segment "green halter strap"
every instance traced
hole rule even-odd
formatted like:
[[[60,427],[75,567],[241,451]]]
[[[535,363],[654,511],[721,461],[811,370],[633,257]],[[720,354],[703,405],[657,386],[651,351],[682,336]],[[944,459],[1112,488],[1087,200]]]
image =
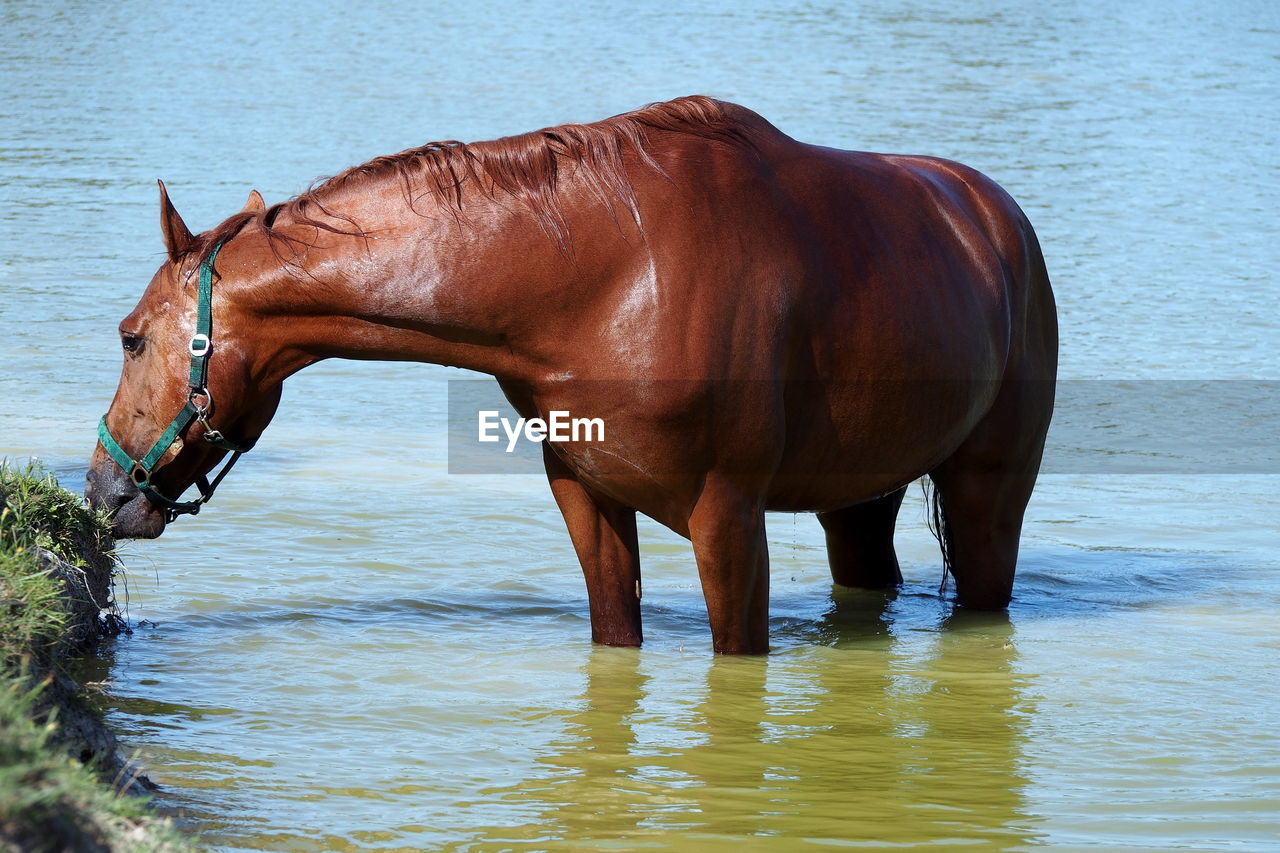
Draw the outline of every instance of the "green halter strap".
[[[104,415],[98,426],[99,441],[112,459],[129,474],[136,487],[153,502],[166,508],[167,521],[171,521],[180,514],[196,514],[242,454],[252,448],[253,442],[242,445],[231,442],[209,424],[208,418],[213,408],[213,399],[207,388],[208,360],[212,351],[211,329],[212,325],[211,308],[214,261],[223,245],[219,241],[201,263],[198,286],[196,329],[189,346],[190,357],[189,392],[186,403],[146,454],[139,460],[133,459],[111,435]],[[205,428],[203,439],[221,449],[232,452],[232,457],[211,482],[201,475],[196,482],[201,496],[194,501],[180,502],[162,495],[150,482],[152,474],[161,459],[193,421],[198,422]],[[204,397],[202,405],[195,402],[197,397]]]

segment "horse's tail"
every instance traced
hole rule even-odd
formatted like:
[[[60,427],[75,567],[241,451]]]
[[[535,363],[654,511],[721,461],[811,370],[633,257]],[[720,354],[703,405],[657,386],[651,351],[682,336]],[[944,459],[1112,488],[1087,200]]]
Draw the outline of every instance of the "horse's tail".
[[[951,533],[941,495],[936,485],[930,477],[920,479],[927,508],[927,518],[929,529],[939,543],[943,559],[943,575],[939,592],[944,593],[947,587],[948,577],[952,574]]]

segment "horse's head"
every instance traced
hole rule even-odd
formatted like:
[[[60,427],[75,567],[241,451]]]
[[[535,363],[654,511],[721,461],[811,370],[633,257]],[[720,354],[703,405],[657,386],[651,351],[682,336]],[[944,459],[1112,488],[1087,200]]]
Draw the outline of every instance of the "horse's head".
[[[274,413],[281,389],[279,381],[265,381],[252,333],[258,318],[235,300],[235,278],[245,279],[244,251],[193,236],[173,206],[161,182],[161,220],[168,257],[152,279],[137,306],[119,325],[124,364],[117,392],[99,430],[99,439],[88,472],[86,495],[92,505],[114,513],[114,534],[121,538],[155,538],[162,533],[168,520],[183,512],[195,512],[212,491],[205,477],[226,454],[249,449]],[[262,212],[262,200],[255,190],[242,214],[252,216]],[[180,502],[181,494],[194,483],[200,483],[201,497],[194,501]]]

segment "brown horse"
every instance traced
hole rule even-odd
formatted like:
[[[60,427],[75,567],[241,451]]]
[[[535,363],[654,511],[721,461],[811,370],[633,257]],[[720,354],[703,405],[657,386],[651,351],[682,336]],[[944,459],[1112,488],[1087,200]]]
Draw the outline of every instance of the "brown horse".
[[[1010,601],[1023,514],[1034,485],[1052,410],[1057,353],[1056,309],[1036,234],[1014,201],[992,181],[964,165],[933,158],[850,152],[798,143],[746,108],[691,96],[586,125],[567,125],[479,144],[438,143],[376,159],[269,209],[255,190],[245,208],[208,233],[193,237],[161,188],[162,224],[168,257],[121,328],[124,370],[88,474],[91,503],[114,512],[117,536],[158,537],[174,513],[199,508],[177,500],[229,451],[250,446],[272,418],[286,377],[330,357],[434,362],[492,374],[522,417],[560,410],[603,418],[606,440],[544,443],[545,470],[586,577],[594,641],[625,646],[642,642],[636,511],[692,540],[717,652],[760,653],[767,651],[768,568],[765,511],[815,511],[826,532],[833,579],[846,587],[886,588],[902,581],[891,537],[906,484],[926,474],[934,481],[939,536],[961,606],[999,610]]]

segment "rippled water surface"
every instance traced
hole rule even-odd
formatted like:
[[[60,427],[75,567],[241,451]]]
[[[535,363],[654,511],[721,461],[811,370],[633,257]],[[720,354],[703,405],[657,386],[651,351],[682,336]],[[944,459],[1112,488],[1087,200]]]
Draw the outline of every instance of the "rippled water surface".
[[[108,717],[162,787],[160,801],[215,849],[793,849],[843,847],[1273,850],[1280,835],[1280,569],[1276,474],[1099,474],[1057,459],[1028,512],[1016,599],[1007,616],[952,613],[916,490],[903,510],[898,539],[907,585],[893,598],[832,590],[817,522],[810,516],[770,515],[773,653],[766,659],[715,659],[686,542],[643,520],[646,647],[641,651],[591,647],[583,585],[561,520],[540,477],[448,474],[445,441],[446,380],[463,374],[433,366],[328,362],[290,379],[277,420],[202,516],[177,522],[162,540],[125,547],[128,614],[135,630],[107,651]],[[153,179],[164,177],[189,224],[205,229],[239,208],[251,186],[275,202],[350,164],[437,138],[479,139],[620,112],[650,101],[701,91],[750,105],[796,137],[842,147],[932,153],[970,162],[1007,186],[1036,223],[1059,295],[1063,375],[1073,379],[1280,380],[1278,182],[1280,8],[1271,2],[785,3],[342,4],[321,0],[176,6],[15,1],[0,8],[0,455],[37,456],[76,488],[120,370],[115,330],[160,260]]]

